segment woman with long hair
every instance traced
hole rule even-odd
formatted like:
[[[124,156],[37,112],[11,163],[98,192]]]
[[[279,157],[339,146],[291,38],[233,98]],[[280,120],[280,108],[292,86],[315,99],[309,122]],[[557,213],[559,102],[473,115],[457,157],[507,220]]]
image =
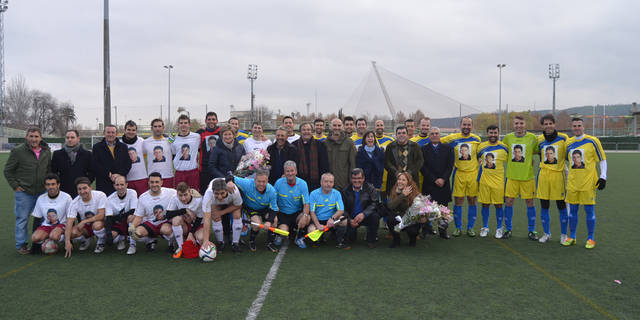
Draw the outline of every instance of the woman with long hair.
[[[393,248],[400,244],[400,233],[394,231],[394,226],[399,223],[395,220],[396,215],[401,217],[405,214],[407,210],[412,204],[414,200],[420,193],[416,184],[411,175],[407,172],[401,172],[397,174],[397,182],[389,192],[388,207],[391,213],[387,222],[388,227],[393,237],[393,241],[390,247]],[[419,224],[414,224],[404,228],[403,231],[406,231],[409,238],[409,246],[416,246],[416,239],[418,234]]]
[[[362,144],[359,148],[356,157],[356,167],[360,168],[364,171],[365,181],[372,184],[378,191],[381,189],[382,183],[382,178],[384,170],[384,151],[378,146],[374,131],[368,131],[363,135]]]

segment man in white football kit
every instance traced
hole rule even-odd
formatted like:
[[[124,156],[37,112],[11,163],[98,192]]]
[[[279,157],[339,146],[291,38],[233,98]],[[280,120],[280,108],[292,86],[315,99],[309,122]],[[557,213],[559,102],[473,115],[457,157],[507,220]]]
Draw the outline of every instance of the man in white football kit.
[[[184,235],[195,234],[197,229],[202,238],[201,224],[203,216],[202,205],[202,198],[200,194],[196,189],[190,188],[186,182],[182,182],[177,185],[176,190],[177,193],[170,202],[167,213],[167,220],[171,222],[172,231],[176,241],[177,247],[175,250],[173,257],[177,259],[182,256],[182,247],[184,240]],[[194,240],[193,235],[190,239]]]
[[[117,250],[124,250],[126,246],[126,238],[128,234],[128,226],[133,220],[133,215],[138,204],[138,200],[136,191],[132,189],[128,189],[128,183],[124,177],[120,176],[114,182],[114,188],[116,191],[107,197],[107,206],[105,214],[106,243],[109,245],[112,243],[117,243]],[[130,243],[135,247],[135,240],[130,239]]]
[[[144,160],[144,147],[143,149],[144,139],[141,137],[137,136],[137,125],[133,120],[128,120],[125,124],[125,132],[121,139],[121,141],[127,145],[128,153],[132,163],[129,171],[126,177],[128,187],[136,191],[136,194],[140,195],[148,190],[148,175]]]
[[[172,144],[172,152],[174,155],[173,163],[175,170],[175,178],[174,183],[176,187],[181,182],[186,182],[191,189],[199,189],[200,179],[198,167],[198,149],[200,145],[200,135],[190,131],[190,118],[183,113],[178,119],[179,132]]]
[[[171,200],[177,194],[174,189],[162,187],[163,182],[161,174],[157,172],[152,172],[149,176],[149,190],[140,196],[138,200],[138,205],[134,213],[134,218],[128,229],[130,235],[138,240],[146,243],[148,251],[154,251],[156,243],[155,238],[161,235],[170,242],[173,231],[166,218],[167,209]],[[128,254],[135,254],[135,246],[130,246]]]
[[[90,246],[90,241],[95,233],[97,241],[94,253],[100,253],[104,251],[104,241],[105,233],[104,223],[107,197],[102,191],[92,190],[90,179],[84,177],[76,178],[76,184],[78,195],[71,203],[67,216],[65,231],[65,257],[70,257],[73,247],[71,240],[81,240],[82,242],[79,248],[80,251],[86,250]],[[74,226],[76,218],[80,221]]]
[[[234,228],[232,228],[232,252],[240,252],[239,243],[242,230],[241,208],[243,203],[240,191],[236,189],[233,193],[228,193],[227,184],[224,178],[217,178],[212,180],[208,187],[202,200],[203,220],[203,234],[202,247],[207,248],[211,247],[209,226],[210,222],[216,238],[218,252],[222,252],[224,247],[224,237],[223,233],[222,216],[231,213],[233,220]]]
[[[72,200],[70,195],[60,190],[60,178],[54,173],[50,173],[44,177],[44,183],[47,193],[40,195],[37,199],[33,213],[35,230],[32,235],[32,243],[36,245],[41,244],[44,240],[49,239],[56,241],[60,241],[63,237],[65,229],[66,215],[70,204]]]
[[[156,172],[161,174],[163,182],[161,187],[173,188],[174,175],[171,148],[171,144],[168,139],[164,135],[164,122],[160,119],[154,119],[151,123],[152,135],[144,140],[143,146],[144,152],[147,156],[147,168],[149,173]]]

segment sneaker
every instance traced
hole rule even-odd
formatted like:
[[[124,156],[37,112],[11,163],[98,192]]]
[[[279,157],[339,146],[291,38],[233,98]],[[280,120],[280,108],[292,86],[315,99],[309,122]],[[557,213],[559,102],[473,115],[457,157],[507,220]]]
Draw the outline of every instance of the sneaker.
[[[596,242],[594,240],[590,239],[588,240],[587,241],[585,247],[587,249],[592,249],[596,246]]]
[[[81,251],[84,251],[88,249],[90,245],[91,241],[91,239],[85,239],[84,241],[83,239],[79,247],[80,252]]]
[[[95,255],[96,254],[99,254],[103,252],[105,248],[104,244],[96,244],[96,246],[94,250]]]
[[[153,240],[145,244],[146,247],[148,252],[150,252],[154,251],[157,245],[157,240]]]
[[[232,243],[232,252],[237,253],[241,252],[240,246],[239,243]]]
[[[135,245],[129,245],[129,247],[126,253],[128,255],[132,255],[136,253],[137,249]]]
[[[172,257],[175,259],[178,259],[182,257],[182,250],[181,248],[177,248],[174,253]]]
[[[306,244],[304,240],[304,238],[300,237],[295,240],[296,246],[297,244],[299,248],[303,249],[307,248]]]
[[[225,244],[225,242],[217,242],[216,245],[217,254],[221,254],[224,250]]]
[[[560,242],[561,244],[564,243],[567,239],[568,238],[566,234],[561,234],[560,238]]]
[[[467,231],[467,235],[470,237],[475,237],[476,235],[475,231],[472,229],[468,229]]]
[[[487,237],[490,230],[488,229],[490,228],[483,228],[485,227],[481,228],[480,233],[480,237],[483,238]]]
[[[255,241],[249,241],[249,245],[248,246],[250,251],[255,252],[256,250],[256,248]]]
[[[551,240],[551,234],[544,233],[544,234],[538,241],[541,243],[545,243],[550,240]]]
[[[269,242],[266,246],[267,249],[274,253],[278,252],[278,248],[275,246],[273,242]]]
[[[336,248],[341,249],[343,249],[348,250],[352,248],[344,242],[341,242],[336,245]]]
[[[276,236],[274,240],[274,244],[277,246],[281,246],[282,242],[282,237],[278,235],[279,236]]]
[[[457,237],[461,236],[462,232],[461,229],[456,228],[456,229],[452,234],[452,236]]]
[[[30,254],[31,252],[27,246],[28,245],[24,245],[17,249],[17,251],[18,253],[23,255]]]
[[[503,236],[503,230],[502,228],[498,228],[496,231],[495,236],[496,239],[501,239]]]
[[[537,233],[534,231],[528,233],[528,238],[533,241],[534,241],[538,240]]]
[[[567,237],[567,239],[561,244],[564,246],[569,246],[576,245],[576,239],[573,239],[569,237]]]
[[[117,246],[117,250],[121,251],[125,249],[126,247],[126,242],[123,240],[122,240],[118,242]]]
[[[511,237],[512,233],[512,231],[511,230],[507,230],[503,232],[501,239],[509,239]]]

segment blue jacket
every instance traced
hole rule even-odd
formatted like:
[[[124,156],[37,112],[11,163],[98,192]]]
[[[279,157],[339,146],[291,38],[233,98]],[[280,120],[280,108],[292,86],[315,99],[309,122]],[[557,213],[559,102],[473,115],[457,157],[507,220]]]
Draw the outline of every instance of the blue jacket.
[[[376,145],[371,158],[365,150],[362,144],[358,149],[356,156],[356,167],[361,168],[364,172],[365,178],[365,182],[371,183],[375,188],[380,189],[382,185],[382,180],[384,169],[384,162],[385,158],[384,151],[380,147]]]
[[[208,168],[210,173],[212,174],[214,178],[226,176],[228,172],[235,172],[241,158],[246,153],[244,148],[235,138],[232,149],[227,148],[224,144],[222,138],[219,138],[216,143],[216,146],[210,150],[208,161]]]

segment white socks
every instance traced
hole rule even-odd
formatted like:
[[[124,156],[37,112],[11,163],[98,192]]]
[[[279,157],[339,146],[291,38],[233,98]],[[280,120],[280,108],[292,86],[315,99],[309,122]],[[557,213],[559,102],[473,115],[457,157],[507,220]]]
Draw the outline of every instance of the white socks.
[[[97,236],[97,244],[103,244],[104,242],[104,238],[106,234],[106,232],[104,228],[101,229],[93,231],[96,236]]]
[[[183,242],[183,230],[181,225],[176,226],[172,225],[173,234],[176,240],[176,242],[179,248],[182,248]]]
[[[218,243],[219,242],[224,242],[223,230],[223,226],[221,221],[213,221],[212,224],[212,228],[214,232],[215,237]]]
[[[232,226],[232,243],[235,244],[239,243],[240,238],[242,231],[243,226],[241,217],[240,219],[233,219]]]

